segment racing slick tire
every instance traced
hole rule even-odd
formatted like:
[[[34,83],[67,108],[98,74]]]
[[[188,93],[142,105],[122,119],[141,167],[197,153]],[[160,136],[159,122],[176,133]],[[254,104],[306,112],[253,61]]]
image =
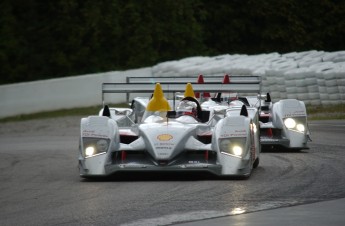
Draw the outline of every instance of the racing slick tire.
[[[258,167],[260,160],[259,162],[259,158],[256,158],[253,164],[253,167],[254,169]]]

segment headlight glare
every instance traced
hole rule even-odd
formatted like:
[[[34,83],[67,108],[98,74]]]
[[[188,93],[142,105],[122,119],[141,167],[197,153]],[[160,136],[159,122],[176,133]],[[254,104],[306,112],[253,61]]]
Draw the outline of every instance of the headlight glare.
[[[305,130],[305,126],[302,124],[297,124],[297,126],[296,127],[299,132],[304,132]]]
[[[93,156],[95,152],[95,148],[91,146],[87,147],[86,147],[85,151],[85,155],[88,157],[92,156],[92,154]]]
[[[232,147],[232,150],[233,154],[238,156],[242,155],[243,150],[242,147],[241,147],[237,145],[236,145]]]
[[[84,139],[83,137],[84,156],[88,158],[89,157],[95,156],[100,154],[108,152],[110,140],[109,139],[97,138],[93,138],[85,137]]]
[[[290,118],[286,118],[284,121],[285,126],[289,129],[291,129],[295,127],[296,125],[296,121],[294,119]]]
[[[244,148],[246,143],[246,139],[245,137],[241,137],[239,138],[230,138],[220,139],[219,142],[219,147],[221,153],[226,154],[242,158],[244,154]]]

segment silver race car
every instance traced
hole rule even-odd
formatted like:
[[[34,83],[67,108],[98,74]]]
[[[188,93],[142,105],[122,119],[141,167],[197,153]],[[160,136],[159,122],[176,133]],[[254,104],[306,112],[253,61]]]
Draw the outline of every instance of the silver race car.
[[[105,83],[102,87],[102,98],[104,103],[104,95],[111,93],[153,93],[151,97],[134,97],[130,108],[110,108],[106,105],[101,109],[99,115],[86,117],[81,119],[80,143],[79,148],[79,171],[81,177],[105,176],[120,172],[139,171],[182,172],[186,171],[197,172],[209,172],[218,176],[238,176],[246,178],[250,176],[253,169],[258,166],[261,149],[259,133],[259,113],[256,107],[247,106],[240,101],[227,106],[218,104],[212,100],[205,101],[201,104],[195,97],[195,92],[227,92],[231,90],[235,92],[251,92],[260,93],[261,84],[258,82],[250,84],[193,84],[171,83],[167,84],[127,83]],[[172,94],[171,98],[166,99],[163,92]],[[184,93],[182,97],[177,97],[179,92]]]
[[[264,150],[274,149],[283,150],[294,150],[296,151],[304,149],[309,149],[307,143],[311,140],[308,125],[306,108],[304,102],[294,99],[285,99],[272,103],[269,93],[263,98],[260,108],[260,120],[261,144]]]

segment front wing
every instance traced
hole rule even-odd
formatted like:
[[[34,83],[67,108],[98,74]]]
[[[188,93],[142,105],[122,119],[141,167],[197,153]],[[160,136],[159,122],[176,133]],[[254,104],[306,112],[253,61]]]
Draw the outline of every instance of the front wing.
[[[181,155],[170,161],[154,161],[147,152],[126,152],[126,154],[119,152],[106,153],[97,157],[85,159],[80,159],[79,162],[80,176],[84,177],[101,176],[106,176],[114,174],[118,172],[207,172],[219,176],[223,176],[223,166],[217,161],[217,153],[212,151],[204,152],[198,152],[188,151]],[[251,172],[250,161],[238,158],[235,158],[227,156],[223,156],[223,158],[227,159],[227,162],[231,162],[233,169],[231,174],[225,174],[228,176],[249,176]],[[218,155],[223,155],[220,152]]]

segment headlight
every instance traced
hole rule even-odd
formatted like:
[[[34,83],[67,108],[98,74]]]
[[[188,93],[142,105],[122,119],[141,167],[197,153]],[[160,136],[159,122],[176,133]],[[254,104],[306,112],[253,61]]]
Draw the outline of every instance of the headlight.
[[[85,157],[91,157],[100,154],[105,153],[108,151],[110,139],[90,138],[83,138],[84,154]]]
[[[230,146],[231,144],[230,139],[222,139],[219,144],[220,149],[222,152],[226,152],[227,153],[231,151],[231,146]]]
[[[103,139],[102,139],[98,141],[97,141],[96,145],[98,151],[99,149],[99,152],[106,152],[108,148],[108,141]]]
[[[297,124],[297,126],[296,127],[299,132],[304,132],[305,130],[305,126],[302,124]]]
[[[243,149],[245,145],[246,139],[247,138],[231,138],[221,139],[219,140],[219,144],[220,152],[238,157],[242,157],[244,153],[243,154]]]
[[[243,151],[242,147],[236,145],[232,147],[232,151],[234,154],[239,156],[242,155]]]
[[[86,147],[85,151],[85,155],[88,157],[89,157],[95,154],[95,148],[91,146],[87,147]]]
[[[296,125],[296,123],[294,119],[290,118],[286,118],[284,121],[285,126],[289,129],[291,129],[295,127]]]
[[[293,130],[298,132],[303,133],[305,132],[306,118],[307,117],[297,117],[295,118],[288,118],[284,119],[284,124],[289,130]]]

